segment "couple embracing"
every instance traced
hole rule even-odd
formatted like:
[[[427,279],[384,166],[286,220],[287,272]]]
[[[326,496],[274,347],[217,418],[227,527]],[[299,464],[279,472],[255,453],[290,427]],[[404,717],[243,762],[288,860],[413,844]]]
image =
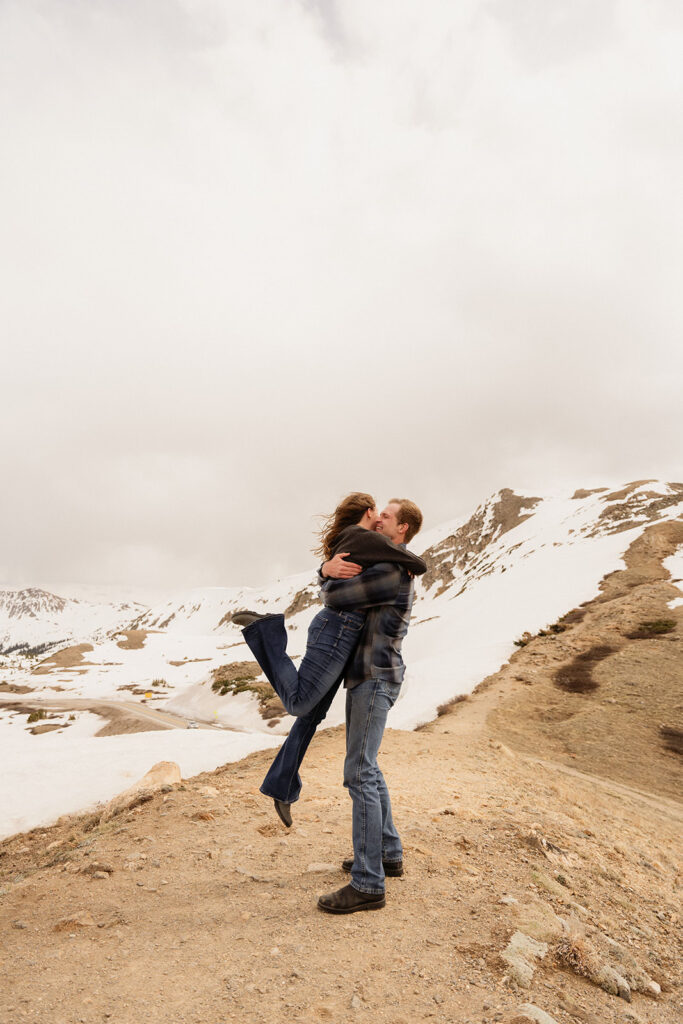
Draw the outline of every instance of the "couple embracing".
[[[298,669],[286,653],[287,637],[283,615],[260,615],[250,612],[237,612],[232,621],[242,626],[244,638],[287,711],[297,719],[262,783],[261,792],[273,799],[279,816],[287,827],[292,825],[291,808],[301,792],[300,765],[318,725],[322,722],[343,679],[346,690],[346,756],[344,766],[344,783],[352,799],[353,857],[341,864],[351,874],[350,884],[319,899],[318,908],[337,915],[385,907],[385,877],[403,874],[403,849],[393,820],[388,790],[377,760],[388,713],[398,697],[405,672],[400,646],[408,628],[414,592],[413,576],[425,572],[426,563],[405,548],[421,527],[423,517],[417,505],[406,499],[391,499],[380,514],[371,495],[354,491],[341,502],[322,528],[319,552],[324,559],[317,574],[324,606],[309,626],[306,651]]]

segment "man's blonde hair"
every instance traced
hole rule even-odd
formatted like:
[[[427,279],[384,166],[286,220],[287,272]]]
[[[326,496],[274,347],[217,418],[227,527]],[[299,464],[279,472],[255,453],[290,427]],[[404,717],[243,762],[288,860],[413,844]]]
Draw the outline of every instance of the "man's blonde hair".
[[[421,528],[423,520],[423,516],[420,509],[413,501],[406,499],[392,498],[389,503],[399,505],[399,510],[397,513],[397,521],[399,525],[407,523],[408,525],[404,540],[407,544],[418,533]]]

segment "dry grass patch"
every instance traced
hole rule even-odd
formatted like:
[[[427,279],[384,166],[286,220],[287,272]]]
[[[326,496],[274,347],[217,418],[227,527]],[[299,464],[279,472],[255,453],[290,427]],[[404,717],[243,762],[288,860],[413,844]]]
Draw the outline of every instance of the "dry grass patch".
[[[598,684],[593,677],[593,669],[598,663],[616,652],[616,648],[606,645],[597,645],[575,657],[571,663],[557,670],[554,677],[554,682],[559,688],[571,693],[585,693],[590,692],[598,688]]]
[[[148,630],[136,629],[134,630],[127,630],[122,632],[126,639],[117,641],[117,647],[124,650],[134,650],[141,649],[145,646]]]
[[[84,660],[85,653],[93,651],[93,646],[88,643],[84,643],[64,648],[42,661],[32,671],[31,675],[38,675],[47,674],[58,669],[70,669],[79,666],[93,664]]]
[[[636,630],[627,634],[629,639],[651,639],[656,638],[674,631],[677,624],[675,619],[658,619],[641,623]]]
[[[212,691],[222,696],[231,693],[235,694],[247,692],[255,695],[259,703],[259,711],[262,717],[268,721],[269,726],[274,726],[286,713],[285,709],[276,693],[267,681],[257,679],[262,670],[256,661],[243,661],[223,665],[211,671],[212,681]]]
[[[683,755],[683,730],[674,727],[661,725],[659,729],[659,735],[663,742],[665,748],[679,755]]]
[[[459,694],[447,701],[437,707],[437,718],[451,713],[455,710],[456,706],[468,700],[468,694]]]

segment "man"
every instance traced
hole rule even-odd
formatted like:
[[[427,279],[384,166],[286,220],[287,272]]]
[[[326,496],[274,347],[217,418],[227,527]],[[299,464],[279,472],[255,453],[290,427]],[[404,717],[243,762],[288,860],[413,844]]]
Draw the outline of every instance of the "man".
[[[322,595],[325,605],[340,611],[367,606],[367,615],[359,643],[346,671],[346,755],[344,769],[344,785],[349,791],[352,801],[353,858],[342,866],[351,873],[351,883],[319,899],[318,906],[322,911],[340,914],[385,907],[385,875],[397,876],[403,873],[403,854],[401,841],[393,821],[388,790],[377,760],[388,713],[398,697],[405,670],[400,647],[408,628],[414,593],[413,578],[400,566],[380,563],[355,576],[335,563],[334,559],[320,567],[322,577],[337,576],[323,583]],[[381,514],[377,529],[402,547],[415,536],[422,524],[422,514],[414,503],[406,499],[392,499]],[[378,605],[378,594],[383,591],[386,596]]]

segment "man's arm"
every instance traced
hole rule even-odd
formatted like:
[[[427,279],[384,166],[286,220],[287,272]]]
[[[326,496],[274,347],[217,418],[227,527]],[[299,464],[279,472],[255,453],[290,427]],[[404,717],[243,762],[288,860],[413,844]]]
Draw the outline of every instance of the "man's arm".
[[[329,578],[340,579],[348,579],[356,576],[364,569],[361,565],[346,560],[346,556],[350,555],[350,552],[349,551],[339,552],[329,560],[323,563],[318,571],[319,580],[320,584]]]
[[[325,605],[339,611],[359,610],[364,608],[391,603],[397,597],[401,583],[401,570],[398,566],[387,563],[380,563],[367,569],[360,575],[352,579],[342,580],[326,580],[322,588],[321,595]]]

